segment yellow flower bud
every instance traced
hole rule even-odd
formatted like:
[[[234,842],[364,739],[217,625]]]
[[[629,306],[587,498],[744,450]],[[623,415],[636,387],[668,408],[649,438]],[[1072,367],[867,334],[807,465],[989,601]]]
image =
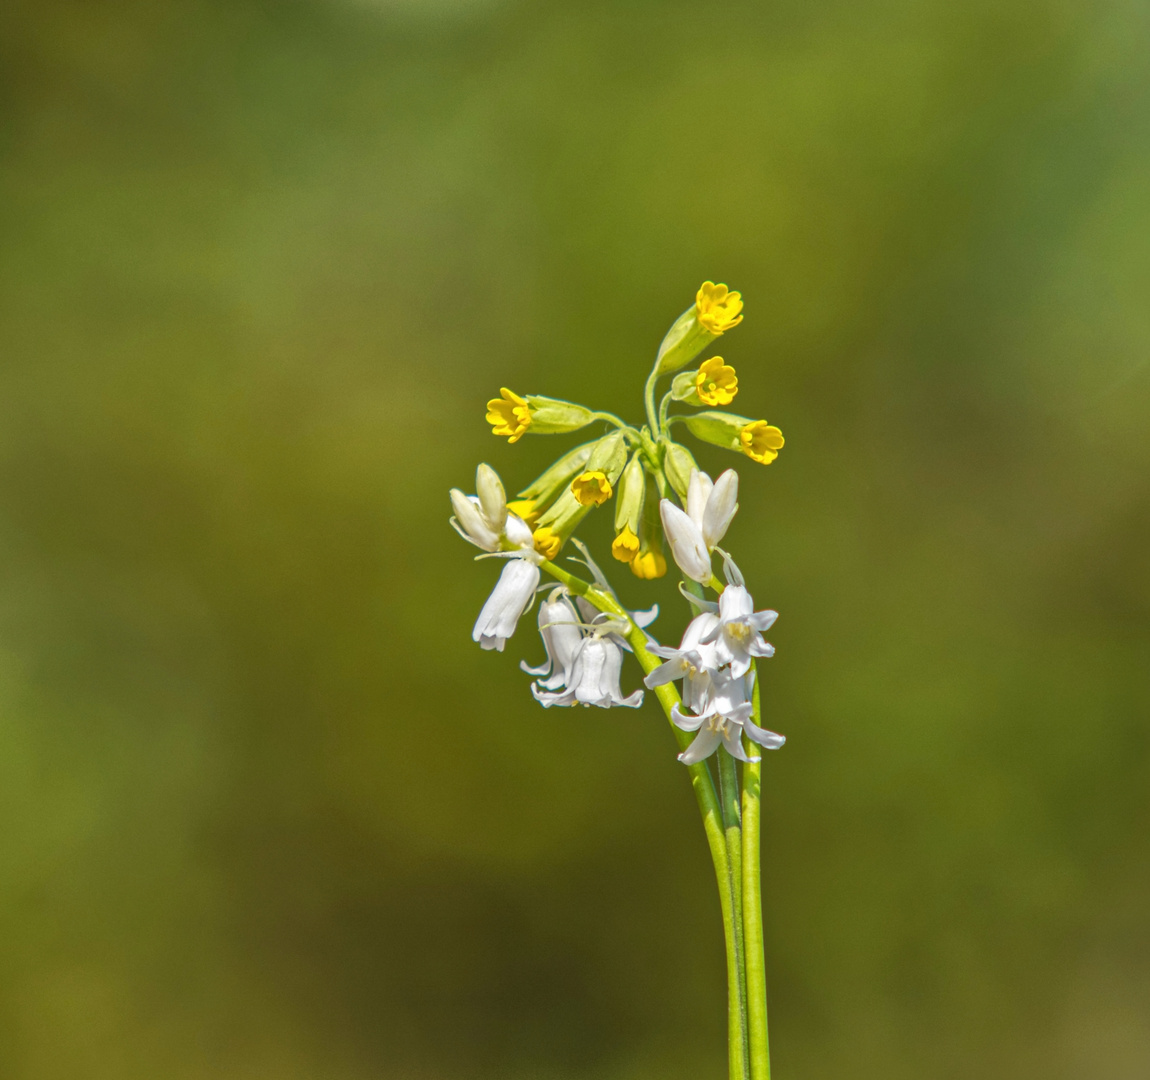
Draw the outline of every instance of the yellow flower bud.
[[[665,575],[667,568],[666,559],[660,551],[650,550],[644,553],[637,554],[630,563],[631,570],[636,577],[647,580],[657,579]]]
[[[584,472],[572,481],[571,490],[577,501],[584,506],[601,505],[611,497],[613,490],[612,486],[605,473],[599,470]]]
[[[663,374],[678,370],[691,361],[720,335],[741,321],[742,300],[738,292],[729,292],[725,285],[715,285],[707,280],[698,291],[695,304],[678,318],[664,337],[657,354],[658,373]]]
[[[611,550],[614,558],[621,562],[630,563],[638,556],[640,549],[639,539],[629,527],[624,526],[623,530],[618,534],[612,544]]]
[[[507,504],[507,509],[521,518],[530,525],[534,523],[543,511],[538,499],[520,499],[512,501]]]
[[[562,539],[558,533],[548,526],[544,526],[536,529],[533,534],[535,550],[548,560],[553,559],[558,553],[562,545]]]

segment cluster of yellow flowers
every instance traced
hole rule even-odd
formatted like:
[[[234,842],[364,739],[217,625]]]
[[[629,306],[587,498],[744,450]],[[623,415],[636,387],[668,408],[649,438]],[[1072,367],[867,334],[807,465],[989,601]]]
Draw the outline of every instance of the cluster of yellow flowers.
[[[780,429],[765,422],[714,409],[731,404],[739,390],[735,369],[717,355],[702,361],[696,370],[680,372],[719,337],[743,320],[741,295],[709,280],[698,289],[694,304],[677,319],[663,339],[644,391],[647,423],[637,429],[609,413],[597,412],[575,403],[533,395],[522,396],[504,387],[488,404],[486,418],[495,434],[515,443],[525,434],[554,434],[575,431],[601,420],[612,426],[610,433],[567,452],[507,506],[531,526],[537,552],[552,560],[589,510],[616,497],[614,558],[627,563],[636,576],[647,579],[661,577],[667,570],[658,502],[671,488],[683,502],[692,469],[698,468],[689,450],[672,438],[672,426],[681,422],[696,439],[742,453],[760,464],[772,463],[785,442]],[[654,389],[660,377],[680,370],[656,410]],[[670,404],[677,403],[704,411],[669,414]]]

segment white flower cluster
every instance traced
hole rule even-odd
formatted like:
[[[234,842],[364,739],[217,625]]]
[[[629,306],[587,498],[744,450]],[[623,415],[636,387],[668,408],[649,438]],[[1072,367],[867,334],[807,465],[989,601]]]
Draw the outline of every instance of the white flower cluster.
[[[532,686],[533,696],[546,708],[553,706],[593,705],[603,708],[618,706],[637,708],[643,701],[643,690],[637,690],[625,698],[621,692],[620,679],[624,651],[631,648],[617,634],[624,626],[597,611],[580,597],[576,598],[587,622],[581,618],[565,587],[559,585],[540,606],[539,627],[547,656],[543,665],[533,668],[521,661],[522,670],[539,678]],[[647,613],[635,613],[631,616],[639,626],[649,625],[657,613],[657,608]]]
[[[758,761],[744,753],[741,736],[745,733],[751,741],[768,750],[782,747],[786,738],[756,726],[751,718],[753,682],[752,657],[771,657],[775,649],[760,636],[778,618],[775,611],[754,612],[752,597],[743,585],[731,584],[721,593],[716,612],[703,611],[688,626],[678,649],[653,644],[648,650],[666,661],[645,678],[648,689],[682,678],[682,698],[693,715],[684,713],[676,703],[670,719],[683,730],[700,732],[678,760],[690,765],[707,758],[722,743],[733,757],[746,761]]]

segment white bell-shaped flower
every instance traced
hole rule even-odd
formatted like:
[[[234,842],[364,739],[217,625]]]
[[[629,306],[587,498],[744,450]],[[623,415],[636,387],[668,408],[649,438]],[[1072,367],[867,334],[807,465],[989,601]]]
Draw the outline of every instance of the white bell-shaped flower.
[[[723,538],[737,509],[738,477],[734,470],[726,470],[714,484],[706,474],[694,469],[690,477],[685,510],[675,506],[670,500],[664,499],[660,501],[660,514],[675,562],[687,577],[704,584],[710,583],[712,577],[711,552]]]
[[[529,667],[525,661],[521,661],[520,666],[525,673],[540,677],[538,685],[545,690],[553,691],[568,684],[573,663],[583,639],[579,615],[573,606],[564,588],[560,586],[553,590],[547,600],[541,602],[538,620],[540,632],[546,652],[546,661],[538,667]]]
[[[704,711],[706,696],[710,688],[712,673],[719,667],[714,644],[702,645],[701,640],[720,622],[717,615],[705,612],[698,616],[688,625],[678,649],[656,645],[648,645],[648,651],[666,660],[643,680],[648,689],[679,679],[683,679],[682,698],[693,712]]]
[[[754,612],[752,597],[744,586],[728,585],[719,598],[719,618],[714,626],[700,639],[702,644],[714,643],[718,665],[730,664],[733,677],[740,678],[748,672],[753,657],[769,657],[774,655],[774,647],[763,640],[761,633],[773,625],[779,615],[773,610]]]
[[[620,685],[623,652],[619,645],[608,636],[592,633],[583,639],[573,663],[567,688],[563,692],[553,693],[538,689],[538,684],[532,684],[532,693],[544,707],[581,705],[605,708],[617,706],[635,708],[642,704],[643,691],[639,689],[624,699]]]
[[[473,630],[473,640],[479,643],[483,649],[502,651],[507,639],[513,635],[519,619],[531,604],[540,578],[540,568],[527,558],[509,558],[494,589],[482,609]]]

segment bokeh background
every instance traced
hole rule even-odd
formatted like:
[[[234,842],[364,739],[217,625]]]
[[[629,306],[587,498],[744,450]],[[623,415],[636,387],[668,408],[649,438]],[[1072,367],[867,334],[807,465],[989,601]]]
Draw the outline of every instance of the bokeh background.
[[[0,1075],[11,1080],[430,1080],[721,1077],[725,1066],[723,956],[710,866],[685,775],[654,701],[639,711],[540,711],[515,663],[542,655],[532,631],[488,655],[468,635],[495,574],[447,528],[447,493],[486,459],[518,488],[573,439],[494,440],[483,407],[501,384],[640,415],[640,386],[662,332],[707,277],[743,291],[747,317],[720,350],[740,371],[740,410],[780,425],[788,446],[769,469],[700,448],[706,468],[742,468],[742,509],[729,537],[758,600],[781,611],[765,687],[770,724],[790,739],[767,763],[765,867],[774,1069],[780,1078],[1143,1080],[1150,1071],[1150,9],[1140,0],[783,0],[715,6],[616,0],[562,5],[488,0],[9,0],[0,7],[0,216]],[[664,604],[657,630],[673,639],[686,615],[670,584],[643,585],[615,564],[626,601]],[[601,555],[609,534],[603,512],[587,531]]]

